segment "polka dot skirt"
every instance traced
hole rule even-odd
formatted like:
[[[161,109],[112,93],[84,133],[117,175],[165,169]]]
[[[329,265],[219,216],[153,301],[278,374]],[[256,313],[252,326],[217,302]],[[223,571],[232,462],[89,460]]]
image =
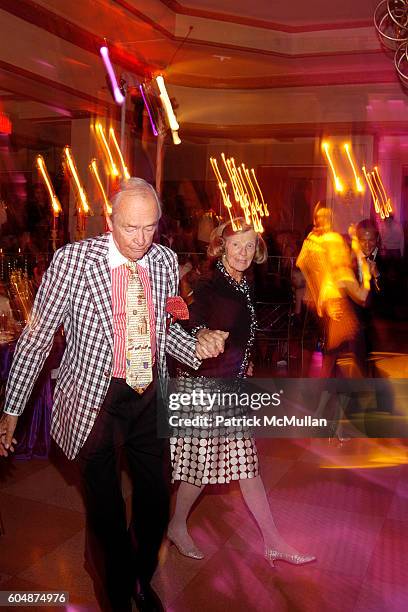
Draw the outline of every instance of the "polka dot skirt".
[[[258,457],[254,439],[247,433],[237,433],[227,437],[212,437],[204,438],[192,437],[170,438],[171,456],[173,469],[172,476],[172,481],[181,480],[199,486],[207,484],[222,484],[237,480],[256,477],[259,473]]]

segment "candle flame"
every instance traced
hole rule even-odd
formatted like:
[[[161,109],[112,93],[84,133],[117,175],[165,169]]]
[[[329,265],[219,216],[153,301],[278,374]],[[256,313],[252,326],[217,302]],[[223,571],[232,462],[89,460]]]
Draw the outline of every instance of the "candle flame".
[[[335,190],[340,193],[344,191],[344,188],[342,183],[339,177],[336,172],[334,164],[331,158],[329,150],[330,146],[328,142],[323,142],[322,144],[322,148],[325,154],[333,175],[334,184],[335,186]]]
[[[78,193],[79,199],[82,209],[82,211],[80,206],[79,211],[87,214],[90,212],[90,208],[87,199],[85,191],[82,186],[79,177],[74,157],[71,151],[71,149],[68,145],[64,147],[64,154],[66,159],[70,174],[73,180],[76,187]]]
[[[119,177],[119,172],[113,158],[105,133],[103,126],[98,122],[95,126],[97,134],[109,166],[110,168],[110,174],[115,177]]]
[[[130,178],[130,174],[124,160],[121,150],[117,141],[114,129],[111,127],[109,131],[110,137],[114,144],[117,154],[119,158],[122,169],[122,176],[127,180]]]
[[[173,132],[177,132],[180,128],[173,110],[170,99],[168,95],[163,76],[159,74],[156,78],[156,82],[158,86],[160,93],[160,98],[164,109],[166,113],[170,128]]]
[[[89,169],[94,177],[102,197],[104,202],[106,214],[111,216],[112,211],[112,207],[108,199],[101,180],[98,169],[97,165],[97,161],[94,157],[89,165]]]
[[[58,216],[62,210],[61,205],[58,198],[55,193],[51,180],[49,176],[45,162],[41,154],[36,157],[36,163],[39,170],[41,174],[48,191],[49,195],[54,216]]]
[[[260,217],[269,215],[260,187],[256,180],[255,171],[251,168],[252,176],[243,162],[238,168],[233,157],[227,158],[222,151],[221,157],[229,179],[234,196],[235,202],[240,205],[245,217],[245,222],[249,225],[251,224],[256,232],[263,232],[264,230]],[[224,204],[227,208],[232,221],[232,205],[227,188],[227,184],[224,180],[218,167],[217,160],[211,156],[210,162],[217,180],[222,196]],[[258,193],[261,195],[261,201],[259,200]]]
[[[348,143],[344,143],[344,148],[353,172],[356,188],[357,192],[362,193],[364,192],[364,188],[360,177],[357,172],[350,150],[350,146]]]

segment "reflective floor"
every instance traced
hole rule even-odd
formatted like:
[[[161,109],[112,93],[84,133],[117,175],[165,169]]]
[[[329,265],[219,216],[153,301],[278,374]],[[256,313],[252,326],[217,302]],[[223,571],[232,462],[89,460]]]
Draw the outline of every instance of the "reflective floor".
[[[161,563],[153,582],[169,610],[175,612],[200,611],[212,612],[247,611],[305,612],[309,611],[404,612],[408,607],[408,447],[404,441],[355,439],[340,445],[324,440],[262,440],[258,442],[262,471],[277,524],[285,538],[301,551],[313,553],[318,557],[318,562],[301,568],[278,562],[273,570],[263,558],[261,538],[236,485],[213,488],[201,497],[190,518],[191,533],[207,556],[203,562],[181,557],[174,547],[162,546]],[[83,567],[84,517],[81,502],[74,486],[67,483],[58,461],[34,460],[26,462],[13,461],[6,473],[1,472],[0,509],[6,535],[0,537],[0,590],[54,589],[70,591],[70,603],[66,610],[97,610],[90,580]]]

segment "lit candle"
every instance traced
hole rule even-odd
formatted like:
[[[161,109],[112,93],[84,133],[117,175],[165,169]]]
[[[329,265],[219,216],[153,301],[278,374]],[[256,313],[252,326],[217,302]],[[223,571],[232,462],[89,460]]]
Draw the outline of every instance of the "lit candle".
[[[101,179],[99,175],[97,164],[97,160],[94,158],[89,165],[89,168],[95,180],[104,202],[106,214],[110,216],[112,212],[112,208],[110,204],[103,186]]]
[[[53,214],[54,217],[58,216],[62,209],[59,201],[54,189],[47,170],[45,162],[42,156],[38,155],[36,159],[37,166],[41,174],[48,191],[51,203]]]
[[[122,169],[122,174],[127,181],[130,177],[130,175],[127,167],[126,166],[122,153],[122,152],[117,141],[114,129],[111,127],[109,131],[110,137],[114,144],[117,154],[119,158]]]

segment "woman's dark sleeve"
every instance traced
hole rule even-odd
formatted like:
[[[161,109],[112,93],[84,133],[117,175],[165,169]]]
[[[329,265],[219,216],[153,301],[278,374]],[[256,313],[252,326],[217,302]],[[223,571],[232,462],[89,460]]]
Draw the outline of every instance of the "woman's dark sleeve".
[[[184,323],[185,329],[194,335],[196,333],[203,328],[209,327],[209,319],[211,310],[214,306],[214,293],[211,280],[207,278],[203,278],[198,280],[194,290],[194,301],[189,306],[189,320]]]

